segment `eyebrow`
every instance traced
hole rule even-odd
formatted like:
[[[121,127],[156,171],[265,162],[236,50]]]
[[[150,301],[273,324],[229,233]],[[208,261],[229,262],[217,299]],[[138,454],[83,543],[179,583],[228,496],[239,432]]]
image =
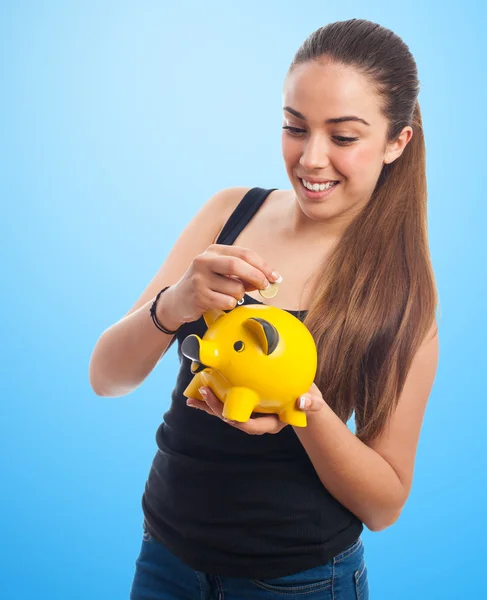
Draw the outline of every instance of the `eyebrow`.
[[[331,118],[325,121],[326,124],[335,124],[349,121],[353,121],[362,123],[368,126],[371,125],[363,119],[359,117],[355,116],[341,116],[343,117]],[[301,113],[291,108],[292,107],[285,106],[283,109],[298,118],[305,121],[307,120],[305,116]]]

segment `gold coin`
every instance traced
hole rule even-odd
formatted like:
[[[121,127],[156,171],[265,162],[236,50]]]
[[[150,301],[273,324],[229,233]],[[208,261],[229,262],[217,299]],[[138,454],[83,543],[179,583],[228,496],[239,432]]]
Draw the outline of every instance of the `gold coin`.
[[[276,283],[270,283],[268,287],[262,290],[259,290],[259,294],[264,298],[269,299],[275,297],[277,294],[279,289],[279,285]]]

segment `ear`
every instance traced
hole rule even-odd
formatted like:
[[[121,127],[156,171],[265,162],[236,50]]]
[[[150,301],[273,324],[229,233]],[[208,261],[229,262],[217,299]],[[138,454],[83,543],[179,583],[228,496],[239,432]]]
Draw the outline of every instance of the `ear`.
[[[226,314],[225,312],[215,309],[210,309],[210,310],[204,313],[203,316],[205,322],[208,328],[209,327],[214,323],[217,319]]]
[[[250,332],[257,340],[260,346],[266,355],[271,354],[277,347],[279,340],[279,335],[277,330],[271,323],[264,319],[255,317],[252,317],[243,322],[243,326],[247,328]]]
[[[384,156],[384,164],[390,164],[400,157],[406,146],[412,138],[413,132],[412,128],[409,126],[405,126],[401,132],[394,141],[387,144]]]

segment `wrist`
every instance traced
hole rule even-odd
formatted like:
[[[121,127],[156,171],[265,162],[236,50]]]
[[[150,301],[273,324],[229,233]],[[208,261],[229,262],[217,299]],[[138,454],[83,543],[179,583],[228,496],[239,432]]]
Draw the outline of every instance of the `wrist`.
[[[171,286],[163,293],[162,293],[157,302],[155,313],[157,319],[167,330],[175,331],[185,322],[177,316],[177,313],[174,309],[173,285]]]

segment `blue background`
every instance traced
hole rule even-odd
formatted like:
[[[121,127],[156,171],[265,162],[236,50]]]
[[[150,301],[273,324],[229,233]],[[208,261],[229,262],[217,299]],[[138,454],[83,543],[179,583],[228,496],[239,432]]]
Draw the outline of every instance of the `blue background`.
[[[214,192],[228,186],[289,187],[280,152],[282,80],[295,51],[309,33],[328,22],[356,17],[377,21],[403,37],[417,60],[422,86],[421,97],[428,156],[430,246],[440,294],[440,365],[426,415],[417,457],[414,486],[400,520],[387,531],[364,534],[373,600],[485,598],[486,474],[485,298],[486,278],[484,163],[486,130],[485,15],[479,3],[418,2],[357,1],[181,2],[32,2],[3,0],[0,10],[0,110],[1,278],[1,442],[0,596],[6,600],[43,599],[104,600],[127,598],[141,539],[141,495],[156,447],[154,434],[168,403],[178,364],[174,347],[139,389],[123,398],[99,398],[88,383],[88,361],[99,335],[130,308],[159,267],[186,223]]]

